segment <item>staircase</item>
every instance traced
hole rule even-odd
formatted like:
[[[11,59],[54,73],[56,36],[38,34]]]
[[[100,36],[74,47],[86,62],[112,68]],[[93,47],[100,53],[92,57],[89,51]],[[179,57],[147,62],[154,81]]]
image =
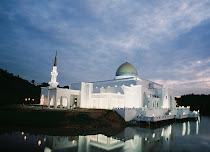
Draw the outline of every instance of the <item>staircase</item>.
[[[165,115],[169,115],[169,114],[171,111],[171,109],[169,109],[165,114]]]

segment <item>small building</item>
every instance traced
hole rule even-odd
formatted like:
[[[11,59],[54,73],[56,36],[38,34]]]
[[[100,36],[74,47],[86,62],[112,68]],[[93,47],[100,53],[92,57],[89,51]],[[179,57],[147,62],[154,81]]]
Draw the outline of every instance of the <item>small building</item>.
[[[55,60],[51,76],[51,80],[49,83],[50,87],[43,87],[41,90],[41,105],[46,105],[50,108],[54,108],[69,109],[73,107],[87,108],[104,109],[113,109],[116,111],[127,121],[135,120],[136,121],[147,121],[151,122],[177,118],[180,119],[192,116],[198,115],[198,112],[190,112],[189,107],[176,107],[176,102],[174,98],[173,90],[169,88],[165,88],[162,84],[159,84],[149,80],[144,79],[138,76],[137,71],[133,65],[127,62],[120,65],[116,72],[115,76],[112,80],[108,80],[92,82],[88,82],[72,83],[68,89],[58,88],[57,75],[58,75],[57,68],[57,52],[56,54]]]

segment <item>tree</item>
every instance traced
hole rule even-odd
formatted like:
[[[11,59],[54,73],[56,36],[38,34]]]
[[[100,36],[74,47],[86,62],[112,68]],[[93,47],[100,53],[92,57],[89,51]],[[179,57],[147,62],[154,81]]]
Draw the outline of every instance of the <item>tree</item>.
[[[33,80],[31,81],[34,86],[35,81],[36,80]]]
[[[43,82],[43,84],[42,82],[40,86],[39,84],[39,87],[45,87],[49,86],[49,84],[45,82]]]

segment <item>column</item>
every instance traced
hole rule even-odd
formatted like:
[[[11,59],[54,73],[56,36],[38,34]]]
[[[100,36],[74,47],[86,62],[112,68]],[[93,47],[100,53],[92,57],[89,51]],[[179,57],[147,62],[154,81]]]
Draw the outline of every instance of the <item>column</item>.
[[[68,99],[67,97],[67,109],[70,109],[70,104],[71,96],[73,95],[70,95]]]

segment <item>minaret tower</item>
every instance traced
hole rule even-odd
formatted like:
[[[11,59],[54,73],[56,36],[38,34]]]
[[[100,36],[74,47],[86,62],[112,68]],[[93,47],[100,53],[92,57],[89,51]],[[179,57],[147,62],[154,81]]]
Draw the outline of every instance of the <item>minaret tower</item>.
[[[57,67],[57,50],[56,53],[54,64],[53,69],[51,73],[51,81],[49,82],[50,88],[56,88],[57,87],[59,83],[57,81],[57,74],[58,76]]]

